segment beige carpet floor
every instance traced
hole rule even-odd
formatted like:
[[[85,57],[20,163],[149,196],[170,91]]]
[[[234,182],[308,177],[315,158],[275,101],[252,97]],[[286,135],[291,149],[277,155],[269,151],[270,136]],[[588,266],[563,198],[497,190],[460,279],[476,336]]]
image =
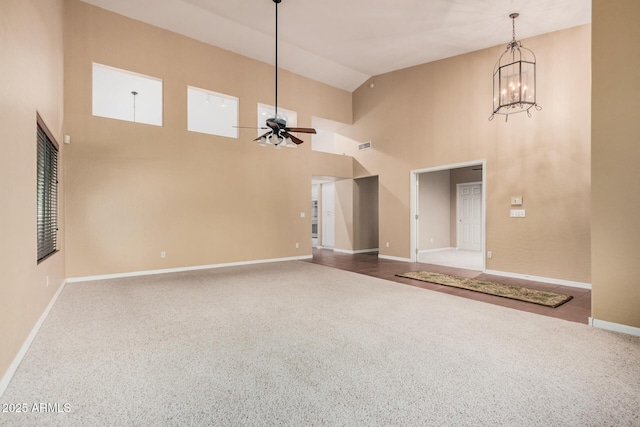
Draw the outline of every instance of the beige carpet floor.
[[[1,426],[184,426],[317,426],[424,425],[439,426],[640,426],[640,338],[577,324],[303,262],[288,262],[69,284],[64,289],[0,401],[1,405],[23,403],[31,410],[25,413],[0,413]],[[34,403],[58,404],[59,412],[31,412]]]

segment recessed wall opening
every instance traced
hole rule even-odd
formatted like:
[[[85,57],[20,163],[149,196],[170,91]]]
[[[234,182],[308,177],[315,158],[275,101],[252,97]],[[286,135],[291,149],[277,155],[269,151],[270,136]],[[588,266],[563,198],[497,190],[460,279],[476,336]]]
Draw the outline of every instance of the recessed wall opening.
[[[322,176],[313,176],[311,192],[312,214],[311,218],[312,226],[311,230],[312,244],[313,249],[329,249],[339,252],[351,254],[368,253],[377,253],[379,249],[379,189],[378,176],[370,176],[351,179]]]
[[[195,87],[187,86],[188,110],[188,130],[194,132],[216,135],[231,138],[238,138],[238,109],[239,99],[233,96]]]
[[[312,135],[311,144],[311,149],[314,151],[343,155],[352,155],[358,151],[358,147],[365,141],[356,141],[348,137],[343,135],[344,131],[350,127],[348,124],[318,117],[312,117],[312,126],[316,129],[317,133]]]
[[[96,63],[93,63],[92,74],[92,115],[97,116],[159,126],[163,126],[163,83],[162,79],[157,78]]]
[[[412,261],[481,271],[485,270],[485,220],[486,216],[485,161],[478,161],[412,171]]]

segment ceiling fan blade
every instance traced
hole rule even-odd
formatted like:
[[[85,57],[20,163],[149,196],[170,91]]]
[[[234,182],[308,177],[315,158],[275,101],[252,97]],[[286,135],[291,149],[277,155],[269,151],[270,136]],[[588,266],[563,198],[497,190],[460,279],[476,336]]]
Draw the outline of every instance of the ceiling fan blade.
[[[289,138],[297,145],[299,145],[303,143],[304,141],[297,137],[292,135],[285,131],[283,131],[282,134],[285,138]]]
[[[262,138],[267,136],[268,135],[272,133],[272,131],[269,131],[267,132],[255,139],[252,141],[258,141]]]
[[[285,127],[285,129],[284,130],[288,132],[296,132],[303,133],[316,134],[316,130],[312,128],[307,128],[289,127]]]
[[[255,129],[269,129],[268,127],[264,127],[250,126],[231,126],[234,128],[238,128]]]

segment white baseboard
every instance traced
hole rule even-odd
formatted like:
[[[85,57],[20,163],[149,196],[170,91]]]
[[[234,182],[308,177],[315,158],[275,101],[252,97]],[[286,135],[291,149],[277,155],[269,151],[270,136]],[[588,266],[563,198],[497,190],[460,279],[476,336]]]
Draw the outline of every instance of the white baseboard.
[[[366,249],[356,250],[351,250],[335,249],[334,247],[334,252],[340,253],[351,254],[358,254],[367,253],[378,252],[379,248]]]
[[[65,279],[60,286],[34,326],[10,365],[0,381],[0,398],[3,394],[5,392],[8,385],[23,359],[49,313],[66,284],[67,282]]]
[[[589,283],[570,281],[562,279],[551,278],[538,276],[514,273],[486,269],[488,270],[483,271],[487,274],[506,277],[535,281],[560,285],[565,286],[587,289],[591,289],[592,285]]]
[[[623,333],[640,337],[640,328],[627,325],[610,322],[589,317],[589,325],[594,327],[611,331]]]
[[[246,261],[227,263],[183,267],[155,270],[138,271],[132,272],[101,275],[66,278],[68,283],[91,281],[119,278],[161,274],[209,269],[236,266],[259,264],[277,262],[311,259],[312,259],[313,255],[303,255],[303,256],[269,259]]]
[[[409,258],[405,258],[397,257],[386,255],[379,254],[378,257],[379,258],[396,261],[405,262],[414,262]]]

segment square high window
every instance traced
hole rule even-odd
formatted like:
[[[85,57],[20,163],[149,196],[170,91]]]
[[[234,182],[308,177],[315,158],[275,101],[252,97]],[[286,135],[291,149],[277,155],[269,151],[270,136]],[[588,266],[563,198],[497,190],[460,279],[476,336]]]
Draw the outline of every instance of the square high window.
[[[238,129],[233,126],[238,126],[238,108],[239,102],[238,98],[232,96],[194,87],[188,86],[187,90],[188,98],[188,130],[190,131],[232,138],[238,138]]]
[[[160,79],[95,63],[93,63],[93,107],[92,112],[94,116],[104,117],[159,126],[163,125],[163,83]]]

